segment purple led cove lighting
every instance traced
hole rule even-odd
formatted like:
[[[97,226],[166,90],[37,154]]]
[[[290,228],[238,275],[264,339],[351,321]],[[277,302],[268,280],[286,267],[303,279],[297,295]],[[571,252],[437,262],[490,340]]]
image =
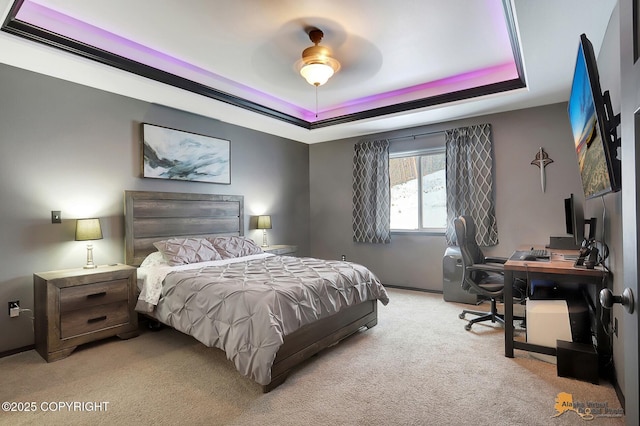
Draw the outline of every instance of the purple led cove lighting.
[[[370,109],[436,96],[513,80],[520,79],[517,65],[511,47],[511,42],[507,25],[507,21],[502,0],[494,0],[484,2],[489,10],[492,31],[500,36],[502,48],[511,52],[508,62],[502,64],[494,65],[437,80],[408,87],[351,100],[343,103],[322,109],[319,113],[323,119],[327,119],[360,112]],[[311,121],[316,121],[314,113]]]
[[[420,99],[424,99],[440,95],[502,82],[519,78],[514,60],[505,64],[488,67],[413,86],[351,100],[335,106],[326,108],[320,111],[321,119],[326,119],[359,112],[366,110]],[[310,121],[316,121],[314,113]]]
[[[509,61],[502,64],[494,65],[429,82],[347,101],[336,105],[323,108],[318,113],[320,119],[328,119],[361,112],[366,110],[443,95],[469,89],[477,88],[497,83],[520,79],[517,65],[512,51],[505,9],[502,0],[485,0],[484,4],[489,12],[492,32],[500,39],[501,49],[510,52]],[[308,121],[317,121],[314,114],[309,114]]]
[[[116,34],[29,0],[25,0],[16,15],[17,19],[85,44],[187,79],[229,93],[240,93],[254,102],[273,108],[291,115],[300,117],[308,111],[268,94],[236,82],[165,53],[158,51]]]
[[[316,119],[316,113],[271,95],[236,82],[165,53],[153,49],[55,10],[29,0],[24,0],[16,15],[17,19],[71,39],[203,85],[221,92],[229,93],[255,103],[312,123],[321,120],[325,120],[401,103],[418,100],[502,82],[506,82],[519,78],[518,70],[513,56],[510,62],[464,73],[434,81],[347,101],[336,105],[320,108]],[[494,30],[499,30],[507,39],[502,41],[510,45],[503,8],[500,0],[495,0],[491,3],[494,19]]]
[[[359,98],[343,104],[343,106],[350,106],[358,104],[378,101],[384,99],[394,98],[394,103],[397,103],[399,97],[403,101],[411,100],[404,95],[413,95],[417,93],[423,93],[425,97],[430,97],[461,90],[497,83],[518,77],[514,61],[505,64],[487,67],[433,81],[391,91],[366,97]],[[410,98],[415,99],[415,95]]]

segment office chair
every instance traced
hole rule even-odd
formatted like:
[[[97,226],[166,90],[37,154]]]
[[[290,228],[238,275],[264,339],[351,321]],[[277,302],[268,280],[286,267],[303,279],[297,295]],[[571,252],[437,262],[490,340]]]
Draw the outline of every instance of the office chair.
[[[508,259],[497,257],[485,257],[476,241],[476,228],[471,216],[460,216],[454,220],[455,232],[462,259],[463,273],[462,286],[466,291],[483,296],[489,299],[491,304],[490,312],[463,310],[459,318],[464,319],[467,313],[479,316],[472,319],[464,326],[468,332],[474,323],[490,320],[493,323],[498,322],[504,326],[503,316],[497,313],[497,300],[502,299],[504,286],[504,264]]]

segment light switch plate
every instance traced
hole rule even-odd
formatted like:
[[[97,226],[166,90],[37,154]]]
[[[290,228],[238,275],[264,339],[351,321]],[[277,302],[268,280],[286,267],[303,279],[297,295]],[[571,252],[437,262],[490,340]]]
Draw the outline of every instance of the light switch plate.
[[[62,222],[61,215],[61,211],[51,211],[51,219],[52,223],[60,223]]]

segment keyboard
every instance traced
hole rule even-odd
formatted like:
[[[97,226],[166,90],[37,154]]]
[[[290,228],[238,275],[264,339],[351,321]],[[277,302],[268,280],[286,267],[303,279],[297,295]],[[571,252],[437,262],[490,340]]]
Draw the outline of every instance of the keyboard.
[[[548,250],[544,249],[532,249],[534,250],[525,251],[521,252],[524,254],[531,255],[537,258],[548,259],[550,258],[550,254]]]

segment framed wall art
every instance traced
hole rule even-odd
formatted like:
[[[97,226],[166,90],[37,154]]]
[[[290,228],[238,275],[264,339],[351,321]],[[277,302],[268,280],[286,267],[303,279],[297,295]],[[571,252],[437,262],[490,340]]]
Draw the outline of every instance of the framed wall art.
[[[142,123],[143,152],[143,177],[225,184],[231,184],[230,163],[230,141],[150,124]]]

